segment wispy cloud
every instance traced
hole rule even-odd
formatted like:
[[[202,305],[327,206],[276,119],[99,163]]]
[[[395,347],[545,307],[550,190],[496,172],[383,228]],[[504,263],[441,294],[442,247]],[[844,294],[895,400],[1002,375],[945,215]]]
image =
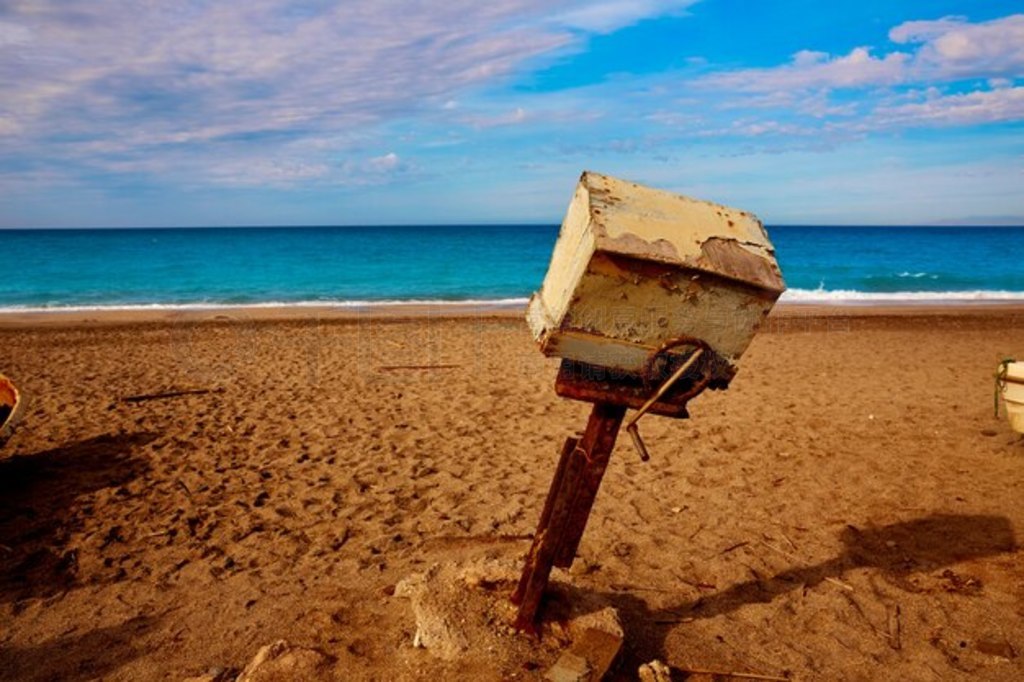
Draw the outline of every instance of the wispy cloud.
[[[514,109],[491,115],[470,114],[457,119],[464,123],[475,128],[488,128],[523,124],[529,120],[530,114],[522,107],[515,107]]]
[[[1020,88],[1014,86],[1014,79],[1024,76],[1024,14],[974,24],[961,17],[948,17],[937,20],[904,22],[889,31],[890,40],[903,48],[886,52],[866,45],[839,56],[812,50],[797,51],[788,63],[770,67],[729,70],[709,74],[693,81],[700,89],[717,94],[716,108],[746,112],[748,117],[759,108],[768,111],[753,121],[737,119],[730,126],[718,128],[719,134],[757,137],[779,134],[802,148],[802,138],[811,130],[830,136],[847,136],[894,128],[979,125],[1021,120],[1024,116]],[[778,116],[804,117],[783,125]],[[843,93],[859,93],[854,101]]]
[[[971,24],[961,17],[951,17],[934,21],[914,21],[901,24],[890,31],[888,36],[895,44],[920,45],[913,52],[893,51],[876,57],[869,46],[856,47],[846,55],[834,56],[820,51],[802,50],[794,54],[790,63],[774,67],[737,70],[709,75],[699,81],[705,86],[741,92],[769,93],[787,91],[844,89],[976,78],[991,78],[1005,76],[1020,76],[1024,71],[1024,15],[1014,15],[985,23]]]
[[[776,67],[740,70],[707,76],[699,81],[703,85],[717,89],[757,93],[770,93],[839,88],[853,88],[877,85],[890,85],[904,81],[908,54],[896,52],[880,57],[873,57],[868,47],[857,47],[847,55],[834,57],[822,52],[803,50],[794,55],[791,63]]]
[[[1024,120],[1024,86],[929,97],[923,102],[891,106],[881,106],[875,110],[869,120],[872,125],[971,125]]]
[[[266,158],[236,157],[237,163],[211,164],[211,180],[230,182],[229,169],[248,162],[261,169],[255,176],[328,177],[346,161],[330,158],[330,152],[359,154],[342,146],[296,161],[289,159],[303,139],[363,130],[361,144],[375,144],[373,125],[422,112],[473,89],[494,84],[531,60],[569,48],[586,32],[610,30],[659,13],[678,10],[693,2],[576,2],[556,8],[541,0],[512,0],[495,4],[456,0],[444,3],[419,3],[388,0],[301,3],[282,0],[205,4],[138,4],[104,0],[70,6],[58,0],[35,0],[7,3],[0,28],[0,153],[31,156],[36,164],[69,159],[102,167],[125,162],[124,155],[164,154],[173,146],[172,156],[236,155],[245,141],[258,141]],[[249,184],[254,172],[238,172],[239,183]]]
[[[555,16],[555,20],[569,27],[589,32],[608,33],[646,18],[667,15],[680,15],[691,5],[696,4],[697,0],[691,0],[682,2],[670,0],[607,0],[572,8]]]
[[[1024,71],[1024,13],[995,20],[973,24],[961,17],[948,17],[934,21],[913,21],[904,23],[890,30],[889,37],[894,43],[909,44],[923,43],[916,53],[912,67],[916,78],[941,79],[1008,76],[1020,76]]]
[[[0,209],[0,222],[26,190],[40,189],[39,196],[64,196],[62,188],[83,189],[83,204],[103,205],[96,197],[137,186],[171,206],[180,196],[274,193],[276,197],[317,197],[328,216],[340,194],[372,216],[391,191],[431,193],[431,205],[444,206],[441,187],[457,209],[477,201],[482,216],[501,198],[520,197],[508,211],[523,211],[525,196],[558,214],[563,197],[543,193],[585,165],[668,186],[676,176],[690,178],[684,189],[719,191],[736,176],[771,186],[785,155],[802,170],[840,158],[870,169],[874,160],[852,157],[850,149],[901,139],[909,128],[935,136],[996,129],[1024,119],[1024,13],[980,22],[954,15],[864,28],[863,38],[837,48],[829,35],[816,44],[792,44],[790,57],[766,63],[763,50],[736,45],[707,55],[680,37],[714,14],[724,35],[745,18],[730,16],[713,0],[599,0],[422,3],[405,0],[258,0],[240,3],[129,3],[124,0],[10,0],[0,7]],[[630,71],[639,40],[652,34],[666,41]],[[725,160],[716,186],[693,176],[712,167],[711,159]],[[506,190],[513,167],[523,171],[520,196]]]

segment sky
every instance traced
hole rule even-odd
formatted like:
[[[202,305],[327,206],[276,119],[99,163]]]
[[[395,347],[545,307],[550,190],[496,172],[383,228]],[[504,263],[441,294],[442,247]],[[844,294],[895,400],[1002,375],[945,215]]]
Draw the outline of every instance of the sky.
[[[75,227],[473,223],[558,223],[582,170],[592,170],[752,211],[768,224],[1024,224],[1024,5],[1020,2],[877,0],[572,0],[310,1],[1,0],[0,16],[0,227]]]

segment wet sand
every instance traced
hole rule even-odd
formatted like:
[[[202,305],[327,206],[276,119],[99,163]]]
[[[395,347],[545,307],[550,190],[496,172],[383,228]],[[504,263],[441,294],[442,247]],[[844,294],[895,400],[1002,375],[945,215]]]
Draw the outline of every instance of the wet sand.
[[[411,645],[415,627],[408,602],[392,595],[397,581],[436,562],[518,558],[527,550],[563,438],[584,427],[589,406],[560,400],[552,389],[558,361],[539,356],[521,319],[521,310],[245,310],[0,317],[1,365],[31,401],[0,461],[0,679],[181,679],[216,667],[241,669],[262,645],[283,638],[333,656],[336,679],[537,679],[554,654],[540,645],[531,659],[479,650],[447,663]],[[649,417],[641,424],[653,459],[643,464],[620,438],[571,575],[557,578],[618,606],[628,636],[619,675],[628,680],[640,663],[658,656],[676,668],[750,671],[813,680],[1020,679],[1024,674],[1024,507],[1024,442],[992,414],[992,376],[999,359],[1024,355],[1024,307],[1006,306],[811,309],[785,307],[755,339],[730,390],[696,398],[688,422]]]

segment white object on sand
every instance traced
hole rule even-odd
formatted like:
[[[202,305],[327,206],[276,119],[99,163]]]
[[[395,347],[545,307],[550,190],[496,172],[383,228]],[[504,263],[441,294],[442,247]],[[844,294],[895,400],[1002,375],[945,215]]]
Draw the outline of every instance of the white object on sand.
[[[1007,362],[1005,375],[1001,380],[1001,393],[1010,425],[1013,430],[1019,433],[1024,433],[1024,362]]]

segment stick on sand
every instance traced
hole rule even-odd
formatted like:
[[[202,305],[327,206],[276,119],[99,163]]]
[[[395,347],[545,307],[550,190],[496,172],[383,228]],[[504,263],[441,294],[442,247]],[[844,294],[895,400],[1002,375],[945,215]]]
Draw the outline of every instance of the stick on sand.
[[[214,389],[200,389],[171,391],[156,393],[127,396],[120,399],[120,402],[129,403],[133,403],[193,395],[200,395],[212,393],[219,393],[223,392],[224,388],[216,388]]]
[[[750,673],[690,668],[679,668],[679,670],[688,674],[696,674],[731,677],[735,678],[746,679],[765,680],[781,682],[790,682],[792,678]]]

